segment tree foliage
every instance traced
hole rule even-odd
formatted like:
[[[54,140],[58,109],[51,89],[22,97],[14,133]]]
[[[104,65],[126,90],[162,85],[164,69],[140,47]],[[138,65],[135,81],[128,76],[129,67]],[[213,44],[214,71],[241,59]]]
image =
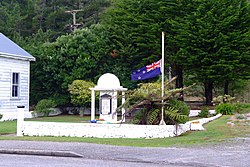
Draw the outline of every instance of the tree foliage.
[[[47,92],[47,96],[54,98],[56,100],[62,99],[62,101],[57,103],[67,104],[69,101],[68,85],[70,85],[73,81],[78,79],[85,80],[96,81],[97,77],[101,75],[102,70],[98,70],[107,65],[106,62],[110,58],[109,54],[109,50],[112,45],[113,44],[109,44],[108,36],[101,25],[94,25],[89,28],[79,30],[74,33],[59,37],[55,42],[45,43],[35,50],[33,50],[33,55],[37,57],[37,61],[32,67],[35,72],[31,74],[35,79],[32,84],[36,85],[35,89],[44,90],[42,91]]]
[[[41,100],[37,103],[37,104],[35,108],[35,112],[37,113],[41,113],[44,115],[42,116],[48,117],[50,112],[52,112],[54,107],[56,107],[56,104],[53,100],[49,99],[43,99]]]
[[[24,1],[14,0],[1,0],[0,5],[0,31],[15,41],[35,57],[37,61],[31,64],[31,105],[42,99],[50,97],[58,100],[57,104],[65,104],[69,102],[68,85],[77,79],[95,82],[104,73],[109,72],[115,74],[122,81],[122,85],[131,88],[135,88],[137,83],[130,80],[131,71],[157,60],[161,58],[161,32],[165,31],[165,66],[172,65],[173,75],[178,75],[176,87],[183,87],[183,75],[190,75],[194,80],[204,84],[207,103],[211,102],[214,84],[225,87],[225,94],[230,84],[249,78],[250,65],[249,42],[249,1],[245,0],[184,0],[180,1],[170,0],[113,0],[111,5],[110,0],[73,0],[69,1],[63,0],[48,1],[44,0],[28,0]],[[82,24],[78,31],[71,33],[69,26],[72,22],[72,15],[64,11],[75,10],[81,10],[76,14],[77,22]],[[111,58],[110,54],[115,51],[116,55]]]
[[[176,58],[184,61],[177,61],[180,65],[192,73],[196,80],[205,84],[205,95],[207,104],[211,104],[213,84],[216,82],[231,82],[241,78],[249,77],[249,66],[250,62],[249,51],[249,29],[250,25],[249,4],[246,0],[238,0],[234,1],[222,0],[221,1],[215,0],[210,1],[199,1],[195,4],[197,8],[177,21],[172,24],[179,28],[178,33],[176,37],[181,45]]]
[[[168,19],[173,16],[172,6],[175,4],[173,0],[164,0],[159,1],[153,0],[146,0],[142,1],[134,0],[127,0],[123,1],[117,0],[113,2],[113,6],[107,9],[102,18],[102,24],[108,27],[112,34],[113,39],[116,43],[120,44],[121,49],[125,47],[132,48],[136,49],[136,53],[132,55],[126,55],[128,60],[133,63],[128,65],[132,66],[131,67],[135,69],[153,61],[155,61],[161,58],[161,31],[168,31]]]
[[[92,82],[81,80],[75,80],[71,83],[73,84],[70,84],[68,89],[71,95],[71,103],[78,106],[83,106],[88,107],[90,106],[91,98],[91,91],[88,89],[93,87],[96,85]]]
[[[65,0],[27,0],[23,1],[15,0],[1,0],[0,5],[0,31],[8,36],[12,36],[13,32],[17,32],[26,37],[31,35],[41,29],[45,32],[49,30],[53,32],[54,36],[53,39],[55,40],[59,36],[71,32],[72,28],[73,21],[71,13],[66,13],[66,11],[78,10],[76,17],[77,24],[80,24],[79,28],[82,27],[88,27],[92,24],[95,24],[99,22],[100,15],[110,4],[110,0],[69,0],[71,1]]]

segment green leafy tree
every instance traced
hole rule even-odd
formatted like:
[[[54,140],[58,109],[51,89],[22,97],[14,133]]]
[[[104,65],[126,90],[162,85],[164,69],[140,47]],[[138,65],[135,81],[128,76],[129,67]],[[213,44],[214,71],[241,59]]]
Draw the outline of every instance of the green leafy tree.
[[[81,80],[75,80],[71,83],[73,84],[70,84],[68,89],[71,95],[71,103],[77,106],[79,106],[90,107],[91,97],[91,92],[89,88],[91,88],[95,86],[96,85],[92,82]]]
[[[70,98],[68,90],[68,86],[75,80],[79,79],[84,80],[89,80],[93,82],[97,80],[101,70],[98,70],[98,68],[102,69],[102,67],[107,66],[106,61],[110,59],[109,51],[112,46],[108,39],[108,35],[102,26],[98,24],[75,32],[74,33],[59,37],[55,42],[48,42],[43,44],[38,47],[34,47],[33,54],[37,57],[37,61],[34,64],[33,68],[34,72],[31,76],[35,79],[30,83],[34,85],[34,93],[49,97],[54,99],[58,105],[65,105],[70,102]]]
[[[14,38],[13,40],[17,43],[23,48],[36,58],[36,62],[31,62],[31,72],[30,79],[31,83],[30,88],[30,103],[31,105],[35,105],[36,103],[42,99],[45,99],[52,96],[53,92],[57,92],[55,90],[58,86],[51,75],[51,73],[47,73],[46,70],[50,62],[49,56],[43,53],[47,52],[48,54],[48,47],[49,49],[48,43],[53,35],[53,32],[50,31],[44,32],[41,30],[39,30],[38,33],[31,35],[33,36],[27,37],[23,37],[19,34],[15,34]],[[48,44],[43,44],[46,43]],[[56,103],[59,104],[61,103]]]

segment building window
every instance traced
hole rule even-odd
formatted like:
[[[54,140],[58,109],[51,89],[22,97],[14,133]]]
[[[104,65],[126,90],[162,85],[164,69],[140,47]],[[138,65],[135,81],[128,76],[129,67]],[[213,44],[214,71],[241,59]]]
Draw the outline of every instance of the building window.
[[[15,97],[19,97],[19,90],[20,84],[19,73],[12,73],[12,97],[17,98]]]

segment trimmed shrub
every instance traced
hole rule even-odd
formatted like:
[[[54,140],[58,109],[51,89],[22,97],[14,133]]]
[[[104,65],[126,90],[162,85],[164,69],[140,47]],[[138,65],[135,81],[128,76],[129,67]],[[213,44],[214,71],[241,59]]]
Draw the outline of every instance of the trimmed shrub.
[[[53,110],[52,108],[56,107],[56,103],[52,100],[48,99],[43,99],[41,100],[40,100],[37,104],[35,108],[35,112],[39,113],[43,113],[43,116],[47,117],[48,115],[49,117],[49,112],[50,114]]]
[[[229,103],[221,103],[220,105],[216,106],[215,111],[216,109],[216,113],[220,113],[224,115],[230,115],[234,114],[234,113],[236,109],[234,105]]]

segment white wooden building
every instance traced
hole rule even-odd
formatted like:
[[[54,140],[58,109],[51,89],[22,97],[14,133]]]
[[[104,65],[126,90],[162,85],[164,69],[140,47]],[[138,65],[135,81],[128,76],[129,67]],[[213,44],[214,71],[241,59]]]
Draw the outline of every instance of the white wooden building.
[[[25,106],[25,117],[31,117],[31,113],[29,111],[29,95],[30,73],[30,61],[35,61],[35,58],[8,38],[0,32],[0,112],[3,116],[1,121],[8,120],[12,120],[17,118],[17,106]]]

